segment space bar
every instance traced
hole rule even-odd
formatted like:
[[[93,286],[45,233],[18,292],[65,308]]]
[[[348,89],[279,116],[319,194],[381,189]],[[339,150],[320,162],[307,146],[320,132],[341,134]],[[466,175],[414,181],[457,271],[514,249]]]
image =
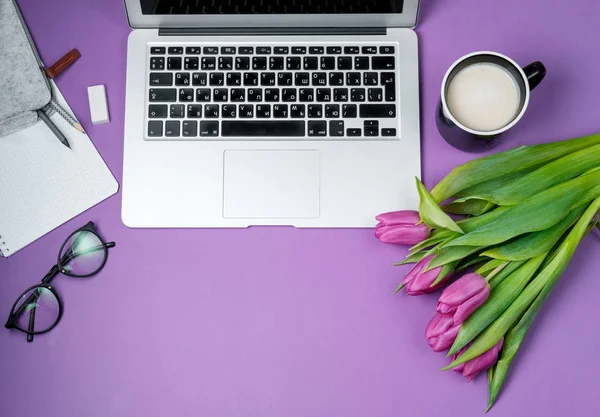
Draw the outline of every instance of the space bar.
[[[301,137],[305,136],[305,121],[222,121],[222,126],[221,133],[223,137]]]

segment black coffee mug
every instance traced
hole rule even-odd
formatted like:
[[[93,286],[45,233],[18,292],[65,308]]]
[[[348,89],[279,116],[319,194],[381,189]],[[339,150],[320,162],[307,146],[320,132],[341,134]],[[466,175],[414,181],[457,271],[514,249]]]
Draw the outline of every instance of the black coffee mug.
[[[495,52],[485,51],[480,51],[465,56],[459,59],[450,67],[445,76],[442,84],[441,97],[436,114],[436,123],[439,131],[444,140],[457,149],[469,152],[482,152],[488,150],[496,144],[499,136],[513,127],[523,116],[529,104],[530,92],[541,83],[546,74],[546,69],[540,61],[534,62],[522,68],[511,59],[504,55]],[[469,128],[454,117],[449,109],[447,100],[448,94],[448,88],[455,76],[464,69],[475,64],[494,64],[500,66],[510,74],[514,80],[519,91],[519,102],[516,113],[509,123],[497,129],[488,131]]]

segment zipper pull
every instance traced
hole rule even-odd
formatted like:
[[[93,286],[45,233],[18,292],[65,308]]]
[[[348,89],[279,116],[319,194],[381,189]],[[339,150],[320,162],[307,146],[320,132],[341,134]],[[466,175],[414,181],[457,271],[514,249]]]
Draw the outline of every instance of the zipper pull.
[[[75,48],[68,53],[57,61],[55,64],[50,67],[45,69],[46,74],[48,78],[53,79],[65,70],[80,58],[81,56],[80,52]]]

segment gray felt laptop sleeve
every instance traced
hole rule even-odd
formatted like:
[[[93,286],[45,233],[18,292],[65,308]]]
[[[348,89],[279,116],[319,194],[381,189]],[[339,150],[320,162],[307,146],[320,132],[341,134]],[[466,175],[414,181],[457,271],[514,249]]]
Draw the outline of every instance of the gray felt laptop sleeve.
[[[37,122],[38,118],[37,111],[45,107],[51,100],[51,89],[40,59],[16,4],[13,0],[0,0],[0,137],[8,135],[16,131],[29,127]]]

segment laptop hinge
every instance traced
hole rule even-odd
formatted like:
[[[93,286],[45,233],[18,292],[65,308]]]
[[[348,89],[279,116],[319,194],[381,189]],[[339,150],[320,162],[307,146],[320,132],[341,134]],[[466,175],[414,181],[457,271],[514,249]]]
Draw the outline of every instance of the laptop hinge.
[[[159,29],[159,36],[259,36],[270,36],[274,35],[279,36],[291,35],[295,36],[300,35],[355,35],[360,34],[361,36],[368,35],[386,35],[386,27],[310,27],[278,28],[273,28],[165,28]]]

